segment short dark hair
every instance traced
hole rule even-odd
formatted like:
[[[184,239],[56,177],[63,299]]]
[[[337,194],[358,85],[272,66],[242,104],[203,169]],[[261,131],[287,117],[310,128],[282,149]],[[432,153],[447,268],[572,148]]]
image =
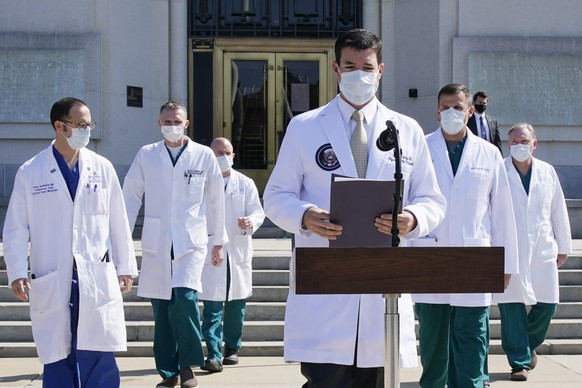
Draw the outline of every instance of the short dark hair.
[[[468,87],[462,84],[454,83],[445,86],[439,91],[437,99],[437,102],[440,103],[440,99],[441,95],[456,95],[461,92],[466,96],[468,102],[469,100],[471,95]]]
[[[186,107],[181,103],[177,101],[171,100],[162,105],[160,109],[160,115],[165,109],[172,110],[176,110],[181,109],[185,112],[187,113]]]
[[[336,40],[335,47],[335,53],[336,61],[339,65],[341,58],[341,52],[343,48],[348,47],[363,51],[367,49],[371,49],[376,53],[378,64],[382,63],[382,42],[375,34],[363,29],[353,29],[344,33]]]
[[[51,124],[55,129],[55,122],[68,118],[70,111],[74,106],[78,105],[87,106],[85,102],[79,99],[72,97],[66,97],[59,100],[54,103],[51,109],[50,116]]]
[[[486,93],[483,91],[479,91],[475,93],[473,97],[473,104],[479,97],[483,99],[484,99],[488,97]]]

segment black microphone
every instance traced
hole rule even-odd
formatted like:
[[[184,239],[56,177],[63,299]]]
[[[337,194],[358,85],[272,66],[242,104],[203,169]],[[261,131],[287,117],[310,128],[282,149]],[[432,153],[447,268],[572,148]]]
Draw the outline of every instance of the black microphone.
[[[395,181],[395,191],[393,194],[394,199],[393,206],[393,210],[392,214],[398,215],[402,201],[402,184],[401,161],[401,151],[399,141],[398,131],[391,120],[387,120],[386,123],[387,128],[379,136],[376,142],[377,148],[382,151],[387,151],[394,150],[395,166],[395,171],[394,175]],[[391,232],[392,236],[392,247],[398,247],[400,243],[398,224],[398,217],[392,217],[392,224]]]
[[[394,124],[391,120],[387,120],[386,123],[387,128],[380,134],[376,142],[376,145],[378,149],[384,152],[392,150],[395,146],[396,140],[397,130],[394,125]]]

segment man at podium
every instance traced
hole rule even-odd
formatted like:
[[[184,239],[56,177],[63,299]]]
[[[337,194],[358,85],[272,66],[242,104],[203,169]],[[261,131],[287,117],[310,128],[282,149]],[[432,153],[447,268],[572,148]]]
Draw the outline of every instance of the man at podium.
[[[367,31],[358,29],[347,32],[336,41],[335,57],[332,68],[339,82],[340,94],[327,105],[294,117],[288,126],[276,165],[265,190],[264,201],[266,215],[276,224],[285,230],[294,233],[296,247],[329,247],[329,242],[342,233],[342,226],[331,223],[329,215],[331,178],[332,173],[353,177],[386,180],[394,180],[395,164],[393,155],[376,149],[376,139],[386,128],[386,121],[391,120],[399,131],[402,152],[404,182],[403,211],[398,217],[398,225],[403,241],[429,233],[442,220],[446,203],[439,190],[422,129],[414,120],[388,109],[374,97],[384,68],[382,61],[382,44],[378,37]],[[296,295],[294,288],[294,266],[292,262],[289,296],[287,302],[285,322],[285,361],[301,361],[301,371],[307,380],[304,387],[382,387],[383,381],[384,347],[384,301],[381,295]],[[409,295],[402,295],[399,305],[401,315],[400,338],[400,364],[405,367],[415,366],[417,361],[412,307]],[[381,232],[388,234],[391,228],[392,216],[386,214],[371,220]],[[394,193],[377,193],[390,198]]]

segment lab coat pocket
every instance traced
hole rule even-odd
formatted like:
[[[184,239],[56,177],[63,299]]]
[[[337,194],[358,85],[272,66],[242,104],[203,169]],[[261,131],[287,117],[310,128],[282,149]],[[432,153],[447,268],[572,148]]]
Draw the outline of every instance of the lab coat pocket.
[[[120,300],[122,297],[118,279],[114,264],[110,262],[91,261],[91,265],[96,285],[95,306],[97,309],[106,306],[112,302]]]
[[[466,188],[467,186],[466,192],[468,197],[474,199],[480,203],[486,203],[488,200],[487,195],[490,182],[490,176],[489,172],[484,171],[476,169],[472,169],[464,185]],[[468,202],[473,203],[473,200]]]
[[[550,212],[551,202],[553,197],[554,196],[550,194],[554,192],[554,186],[550,184],[543,182],[538,182],[534,190],[530,189],[530,193],[534,196],[531,200],[535,201],[534,203],[541,213],[545,211]]]
[[[144,218],[144,222],[142,234],[142,248],[143,252],[154,253],[158,253],[158,249],[161,232],[161,219],[159,218],[145,216]]]
[[[46,275],[31,280],[30,299],[30,307],[31,317],[41,317],[58,310],[61,304],[59,303],[61,299],[59,285],[58,272],[54,271]]]
[[[412,240],[408,242],[409,246],[414,247],[433,247],[437,246],[437,240],[435,237],[431,236],[423,236],[425,237],[420,237],[416,239]]]
[[[30,313],[32,325],[32,331],[40,360],[44,363],[56,361],[66,353],[66,344],[71,342],[66,342],[67,335],[70,339],[69,307],[67,301],[63,299],[60,289],[61,285],[57,271],[35,279],[31,279],[30,300]]]
[[[85,202],[86,206],[87,214],[106,214],[107,204],[107,196],[106,189],[99,187],[95,186],[94,188],[89,188],[90,192],[88,194]]]
[[[201,177],[195,178],[188,178],[186,181],[186,192],[185,201],[191,204],[196,203],[201,203],[202,201],[205,183],[205,178]]]
[[[229,257],[234,263],[240,264],[252,261],[252,254],[248,254],[250,248],[249,243],[250,237],[248,236],[236,235],[238,236],[234,236],[234,240],[230,244],[230,249],[231,253]]]

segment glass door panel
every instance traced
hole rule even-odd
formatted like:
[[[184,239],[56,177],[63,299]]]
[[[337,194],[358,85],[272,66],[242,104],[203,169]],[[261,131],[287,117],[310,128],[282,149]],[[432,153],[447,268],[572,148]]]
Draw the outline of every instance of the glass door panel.
[[[287,126],[292,117],[325,104],[328,98],[327,82],[329,63],[325,53],[283,53],[225,52],[223,66],[224,91],[223,108],[223,135],[232,141],[235,154],[234,168],[253,179],[261,195],[273,168]]]

